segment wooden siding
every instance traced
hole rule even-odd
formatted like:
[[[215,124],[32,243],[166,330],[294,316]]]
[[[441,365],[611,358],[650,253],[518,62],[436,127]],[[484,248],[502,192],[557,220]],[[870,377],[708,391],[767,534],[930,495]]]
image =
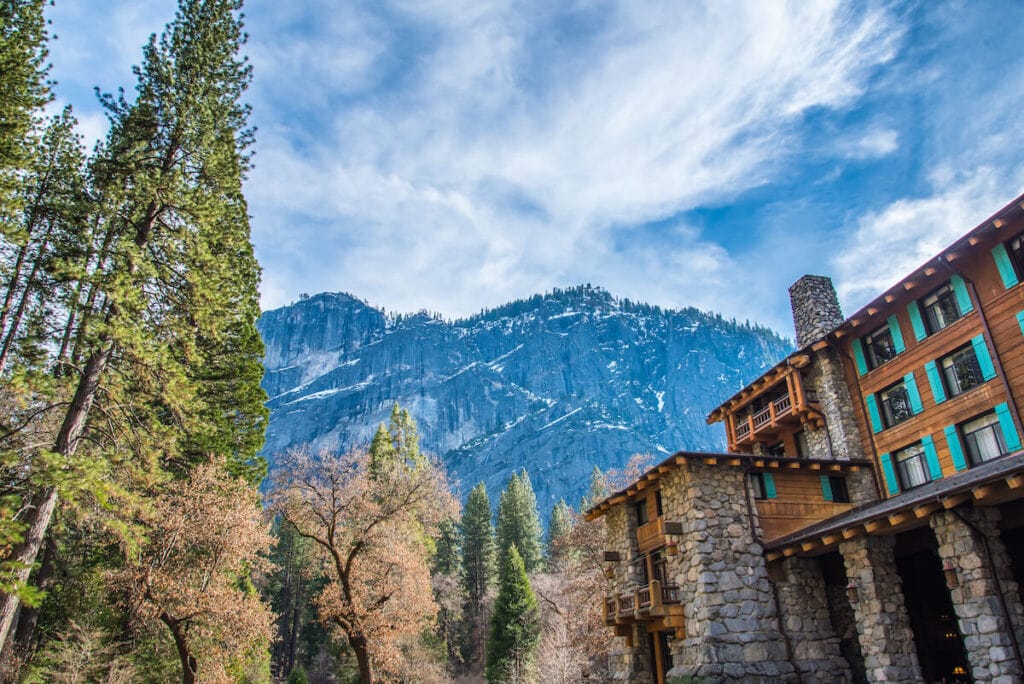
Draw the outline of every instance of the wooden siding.
[[[997,241],[980,242],[970,251],[959,255],[949,266],[975,287],[974,310],[946,328],[917,342],[907,310],[908,305],[948,281],[952,273],[938,264],[933,274],[914,283],[904,296],[879,309],[872,317],[851,330],[842,344],[846,378],[853,398],[860,436],[866,454],[890,453],[928,436],[932,437],[944,478],[956,472],[944,432],[944,427],[961,423],[1010,399],[1018,407],[1024,405],[1024,336],[1017,314],[1024,310],[1024,282],[1005,289],[991,252],[992,248],[1024,230],[1024,223],[1001,229]],[[1007,396],[1003,379],[997,376],[962,394],[936,404],[925,365],[969,343],[975,337],[984,334],[983,315],[992,337],[986,341],[990,356],[1001,365],[1012,394]],[[912,373],[921,398],[922,412],[895,426],[873,433],[864,398],[900,381],[907,373]],[[906,347],[904,352],[862,376],[857,373],[852,340],[875,329],[893,315],[897,318]]]
[[[773,474],[775,485],[776,497],[771,499],[761,499],[756,501],[759,524],[762,530],[764,541],[770,541],[812,524],[847,511],[852,507],[850,503],[836,503],[825,500],[821,480],[821,473],[799,471],[789,472],[782,470],[773,470]]]

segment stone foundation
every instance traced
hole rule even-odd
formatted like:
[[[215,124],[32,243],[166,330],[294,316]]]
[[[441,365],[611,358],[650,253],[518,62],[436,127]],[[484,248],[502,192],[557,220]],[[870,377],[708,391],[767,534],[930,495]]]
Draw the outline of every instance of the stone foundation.
[[[793,658],[800,671],[802,684],[845,684],[852,681],[849,665],[840,653],[839,639],[834,632],[830,614],[824,578],[819,564],[815,558],[792,557],[780,561],[775,586],[782,627],[791,644]]]
[[[916,652],[914,638],[903,596],[901,579],[896,568],[893,552],[895,537],[862,537],[844,542],[840,546],[847,574],[856,586],[858,599],[853,605],[867,681],[871,682],[902,683],[910,684],[922,681],[922,674]]]
[[[998,531],[999,511],[991,508],[937,512],[929,521],[938,543],[940,559],[954,567],[959,584],[950,593],[975,683],[1005,684],[1022,681],[1022,674],[1012,640],[1011,629],[1021,638],[1024,615],[1017,584],[1013,577],[1008,556]]]

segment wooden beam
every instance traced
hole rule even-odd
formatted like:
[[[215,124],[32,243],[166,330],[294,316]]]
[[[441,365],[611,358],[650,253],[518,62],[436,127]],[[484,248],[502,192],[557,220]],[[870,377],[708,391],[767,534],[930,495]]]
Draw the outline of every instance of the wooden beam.
[[[887,294],[884,298],[886,302],[886,303],[890,303],[890,304],[894,302],[896,298],[892,295],[891,294]]]
[[[914,519],[916,519],[912,511],[905,511],[900,513],[889,515],[887,519],[890,525],[895,527]]]
[[[844,540],[850,540],[862,536],[865,532],[863,526],[858,524],[844,529],[840,532]]]
[[[718,459],[713,457],[708,457],[703,459],[703,463],[707,465],[715,465],[718,463]]]
[[[977,236],[971,236],[968,240],[968,241],[971,246],[975,246],[981,242],[981,239]]]
[[[983,502],[987,499],[990,499],[994,496],[1004,492],[1006,488],[1003,482],[999,482],[975,488],[972,492],[974,500],[979,503]]]
[[[927,267],[923,269],[924,274],[929,277],[935,274],[937,270],[933,267]]]
[[[811,471],[816,471],[821,469],[821,465],[822,464],[814,462],[816,463],[812,463],[808,464]]]
[[[959,255],[955,252],[950,252],[945,255],[945,259],[947,262],[951,262],[955,261],[958,257]]]
[[[918,284],[913,281],[906,281],[903,285],[904,289],[908,291],[914,289],[917,285]]]
[[[1021,488],[1024,484],[1024,475],[1014,475],[1006,478],[1006,482],[1007,486],[1011,489],[1016,489]]]
[[[878,313],[878,309],[874,307],[868,307],[867,310],[867,314],[868,312],[869,316],[873,316],[877,314]]]
[[[763,468],[765,464],[765,460],[756,459],[752,461],[752,463],[755,468]]]
[[[802,465],[801,462],[797,461],[791,461],[786,464],[786,467],[790,469],[800,469]]]
[[[786,557],[790,557],[794,555],[798,552],[798,547],[794,546],[790,546],[783,550],[783,555]]]
[[[913,510],[914,516],[920,519],[927,517],[941,508],[941,504],[937,502],[932,502],[915,507]]]
[[[801,549],[805,552],[809,552],[819,548],[823,545],[820,540],[811,540],[801,544]]]
[[[970,500],[971,499],[971,495],[967,493],[963,493],[944,498],[942,501],[943,508],[947,510],[954,508]]]
[[[742,464],[742,459],[736,458],[732,458],[727,461],[727,465],[734,466],[738,466]]]
[[[993,222],[994,227],[998,229],[998,228],[1002,228],[1005,224],[1005,222],[1001,219],[995,219]],[[1024,207],[1024,205],[1021,206]]]
[[[776,469],[780,467],[780,463],[776,460],[771,460],[773,461],[768,461],[768,467],[771,468]]]
[[[829,470],[834,472],[838,472],[842,470],[842,465],[837,463],[832,463],[834,464],[829,464],[828,468]]]
[[[843,540],[843,535],[840,533],[831,533],[833,534],[826,535],[821,538],[822,543],[826,546],[831,546]]]
[[[779,551],[771,551],[766,554],[766,558],[767,562],[772,562],[779,559],[783,558],[783,553]]]
[[[877,519],[865,523],[864,527],[867,532],[871,534],[889,529],[891,525],[887,519]]]

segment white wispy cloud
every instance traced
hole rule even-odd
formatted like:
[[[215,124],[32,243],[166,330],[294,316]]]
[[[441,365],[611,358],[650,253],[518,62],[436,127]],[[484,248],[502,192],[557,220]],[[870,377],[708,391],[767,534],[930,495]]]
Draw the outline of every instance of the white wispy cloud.
[[[538,52],[532,37],[550,29],[551,12],[518,4],[434,2],[391,5],[390,9],[428,34],[431,47],[409,62],[402,88],[350,103],[332,113],[320,144],[299,161],[286,133],[263,137],[250,192],[259,244],[279,244],[285,237],[306,244],[331,266],[305,265],[282,278],[271,249],[261,250],[267,273],[266,305],[281,304],[271,294],[329,287],[344,288],[399,308],[428,307],[456,315],[553,285],[584,280],[609,284],[630,281],[630,276],[659,270],[668,304],[718,302],[712,288],[727,286],[730,258],[711,236],[691,229],[652,248],[629,247],[629,228],[707,203],[729,198],[769,180],[797,136],[801,117],[810,109],[848,106],[863,90],[870,72],[893,56],[902,31],[882,9],[852,11],[837,3],[664,5],[621,2],[604,7],[607,17],[570,52]],[[258,33],[253,42],[254,60],[270,84],[290,78],[284,70],[299,59],[281,56],[282,39],[266,55]],[[374,61],[387,61],[402,48],[393,34],[374,44]],[[305,88],[329,89],[328,76],[315,69],[303,74]],[[296,211],[317,220],[295,226]],[[625,248],[610,248],[612,232]],[[887,142],[867,142],[877,152]],[[642,297],[632,286],[626,295]]]

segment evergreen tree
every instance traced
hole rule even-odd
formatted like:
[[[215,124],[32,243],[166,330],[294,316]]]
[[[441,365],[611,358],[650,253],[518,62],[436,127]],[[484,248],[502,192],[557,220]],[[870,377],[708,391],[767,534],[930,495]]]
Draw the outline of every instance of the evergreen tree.
[[[446,520],[439,525],[439,533],[435,545],[435,550],[433,562],[433,573],[459,576],[461,571],[460,556],[459,552],[461,540],[458,526],[454,520]]]
[[[548,557],[553,566],[560,565],[564,555],[566,543],[572,530],[572,511],[562,498],[552,509],[548,530],[547,549]]]
[[[536,498],[528,475],[524,468],[520,473],[514,473],[500,497],[499,502],[497,533],[499,553],[503,559],[506,552],[512,545],[516,546],[528,572],[532,572],[540,567],[542,560],[541,527]],[[501,560],[498,565],[503,565],[505,560]]]
[[[376,477],[388,475],[395,466],[400,465],[418,470],[426,465],[428,459],[420,452],[417,426],[409,412],[394,403],[387,428],[381,422],[370,444],[370,474]]]
[[[462,575],[466,598],[463,612],[466,623],[466,635],[464,652],[468,661],[472,661],[483,643],[487,594],[494,581],[495,571],[495,542],[491,508],[485,485],[481,482],[472,489],[463,510],[461,522],[462,552]]]
[[[158,494],[169,473],[182,479],[208,453],[218,453],[229,469],[256,481],[263,469],[257,457],[267,416],[259,386],[262,348],[256,331],[258,268],[252,253],[242,179],[249,166],[248,107],[240,101],[252,71],[239,51],[245,40],[241,22],[241,0],[181,0],[175,17],[159,39],[154,35],[144,50],[135,97],[103,95],[112,129],[91,166],[92,208],[75,276],[81,282],[67,318],[75,326],[46,347],[63,352],[68,338],[67,399],[53,405],[64,412],[55,421],[50,450],[35,452],[35,474],[24,495],[24,531],[11,541],[6,560],[23,568],[4,580],[4,587],[23,586],[44,538],[61,489],[74,486],[74,474],[88,471],[94,481],[132,487],[148,498]],[[17,595],[11,591],[0,606],[0,642],[5,641],[17,606]],[[123,519],[109,521],[124,533],[138,532],[139,518],[128,505],[110,508]],[[123,547],[130,552],[136,547],[128,533]]]
[[[487,646],[487,662],[485,674],[488,682],[519,682],[536,681],[533,671],[535,653],[540,637],[540,613],[537,601],[529,581],[523,560],[513,544],[507,551],[501,570],[498,593],[491,622],[491,631]]]
[[[45,0],[4,0],[0,5],[0,217],[17,214],[19,205],[16,197],[20,174],[30,158],[31,133],[35,124],[35,118],[50,96],[46,80],[46,27],[43,12]]]

